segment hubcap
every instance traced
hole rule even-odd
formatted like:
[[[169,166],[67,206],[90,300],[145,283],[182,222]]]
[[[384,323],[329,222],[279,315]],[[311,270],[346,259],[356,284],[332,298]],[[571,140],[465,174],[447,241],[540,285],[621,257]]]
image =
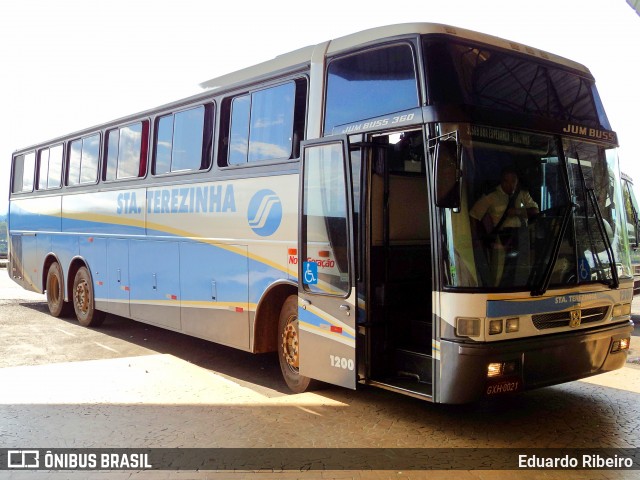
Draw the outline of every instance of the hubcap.
[[[75,303],[81,311],[81,312],[86,314],[89,308],[89,303],[88,286],[85,280],[77,284],[75,292]]]
[[[284,358],[289,366],[297,371],[299,367],[299,356],[298,333],[298,321],[297,316],[290,316],[283,333],[282,344]]]

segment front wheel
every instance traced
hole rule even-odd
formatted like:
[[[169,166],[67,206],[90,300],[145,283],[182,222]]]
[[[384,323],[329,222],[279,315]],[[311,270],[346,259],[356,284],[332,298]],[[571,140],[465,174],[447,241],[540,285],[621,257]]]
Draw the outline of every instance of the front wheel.
[[[296,393],[300,393],[318,388],[321,382],[299,374],[299,361],[300,357],[299,342],[298,315],[297,296],[292,295],[287,298],[282,307],[279,318],[278,331],[278,355],[280,367],[285,381],[289,389]]]
[[[91,276],[87,268],[83,266],[79,268],[75,276],[73,288],[73,304],[77,319],[82,326],[89,327],[96,327],[101,325],[105,317],[105,313],[95,309],[95,300],[93,286]]]

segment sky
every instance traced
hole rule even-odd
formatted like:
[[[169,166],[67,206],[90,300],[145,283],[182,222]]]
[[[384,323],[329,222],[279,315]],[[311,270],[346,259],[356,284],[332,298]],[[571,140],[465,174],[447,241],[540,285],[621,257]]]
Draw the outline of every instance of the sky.
[[[369,28],[397,23],[416,22],[444,23],[493,35],[564,56],[587,66],[592,71],[612,128],[618,133],[621,170],[634,177],[640,194],[640,134],[635,127],[640,105],[640,16],[623,0],[543,0],[527,1],[501,0],[410,0],[384,5],[379,3],[336,0],[305,2],[299,0],[218,2],[202,0],[110,0],[103,2],[88,0],[11,0],[0,2],[0,173],[0,215],[7,210],[11,154],[17,149],[176,100],[200,92],[200,82],[273,58],[280,54]]]

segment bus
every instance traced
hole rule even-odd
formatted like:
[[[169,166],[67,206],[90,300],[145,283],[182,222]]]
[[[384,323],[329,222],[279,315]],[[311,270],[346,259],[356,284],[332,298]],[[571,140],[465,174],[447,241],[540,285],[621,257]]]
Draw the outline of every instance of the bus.
[[[352,389],[366,384],[432,402],[458,404],[560,383],[622,368],[628,356],[633,278],[621,196],[616,133],[612,130],[589,70],[579,63],[522,44],[448,25],[413,23],[373,28],[293,51],[269,61],[201,83],[202,93],[13,152],[9,220],[11,278],[25,288],[46,294],[49,310],[54,317],[73,311],[82,326],[97,327],[109,313],[255,353],[276,352],[286,387],[297,393],[330,384]],[[516,200],[510,200],[500,185],[508,177]]]
[[[621,175],[624,205],[626,214],[627,224],[627,230],[631,246],[631,262],[633,271],[634,283],[633,291],[635,296],[640,292],[640,252],[639,248],[640,238],[640,218],[638,215],[638,205],[634,191],[634,185],[632,177],[622,171]]]

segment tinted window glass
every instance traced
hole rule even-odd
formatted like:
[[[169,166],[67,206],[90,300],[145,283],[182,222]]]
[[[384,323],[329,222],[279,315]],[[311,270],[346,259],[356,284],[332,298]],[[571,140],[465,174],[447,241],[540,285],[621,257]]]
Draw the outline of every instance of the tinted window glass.
[[[49,151],[49,164],[48,173],[47,188],[56,188],[60,187],[61,183],[62,172],[63,152],[63,145],[58,145],[53,147]]]
[[[257,91],[249,95],[245,95],[234,98],[232,104],[228,165],[250,162],[291,158],[292,152],[294,125],[294,109],[296,102],[296,82],[290,82],[275,87]],[[302,98],[299,103],[304,104]]]
[[[175,116],[171,170],[172,172],[188,170],[197,170],[201,168],[202,162],[203,131],[204,127],[204,118],[205,108],[202,106],[197,108],[177,113]]]
[[[123,179],[141,176],[145,173],[141,170],[143,135],[143,122],[108,131],[107,170],[105,176],[105,180]]]
[[[95,183],[97,179],[99,151],[99,135],[92,135],[94,136],[84,138],[82,141],[82,153],[80,183]]]
[[[574,123],[607,129],[611,128],[592,80],[528,57],[486,48],[481,46],[434,41],[425,43],[426,61],[431,103],[463,103],[495,110],[553,118],[564,123]]]
[[[27,154],[15,157],[13,168],[13,185],[12,189],[13,193],[33,191],[35,167],[35,151]]]
[[[133,125],[127,126],[120,129],[119,142],[119,149],[117,175],[118,179],[135,177],[139,176],[140,170],[142,139],[142,123],[138,123]]]
[[[291,82],[277,87],[252,93],[251,108],[251,122],[249,140],[249,152],[248,161],[252,162],[272,159],[289,158],[291,153],[293,126],[293,119],[295,92],[295,84]]]
[[[95,183],[97,179],[99,154],[100,136],[98,134],[81,139],[75,140],[70,143],[68,178],[68,185],[74,185],[88,183]]]
[[[171,164],[171,155],[173,139],[173,115],[160,118],[158,122],[158,127],[156,145],[155,174],[169,173]]]
[[[249,124],[251,103],[249,94],[234,99],[232,103],[231,125],[229,155],[229,164],[241,164],[247,161],[249,137]]]
[[[205,118],[205,106],[200,106],[195,108],[162,117],[158,121],[158,130],[156,140],[156,153],[154,174],[173,172],[198,170],[203,168],[203,154]]]
[[[32,191],[34,186],[35,162],[35,151],[25,155],[24,165],[23,186],[22,191]]]
[[[38,188],[39,190],[47,188],[48,177],[49,161],[49,148],[40,150],[39,157],[38,182]]]
[[[76,185],[80,183],[80,170],[82,154],[82,140],[77,140],[70,143],[69,157],[68,180],[68,185]]]
[[[411,47],[405,44],[362,52],[332,61],[328,67],[325,132],[330,134],[334,127],[360,120],[409,109],[419,106],[419,100],[413,54]]]
[[[119,134],[119,129],[113,129],[107,132],[107,157],[106,164],[107,162],[105,180],[114,180],[116,177],[118,162]]]

